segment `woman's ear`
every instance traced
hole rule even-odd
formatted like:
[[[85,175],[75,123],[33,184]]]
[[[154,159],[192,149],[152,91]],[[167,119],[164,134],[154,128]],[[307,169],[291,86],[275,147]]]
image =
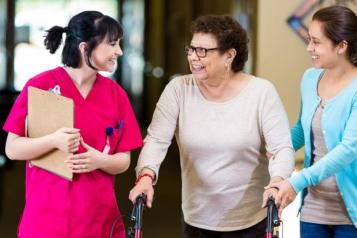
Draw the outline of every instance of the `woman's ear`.
[[[337,46],[338,47],[337,52],[339,54],[344,54],[347,50],[348,46],[348,42],[344,40],[340,42]]]
[[[233,48],[230,49],[226,51],[227,63],[230,63],[228,64],[232,63],[232,62],[234,59],[237,53],[237,51]]]
[[[86,53],[87,49],[87,43],[83,42],[81,42],[78,47],[79,47],[79,49],[82,55],[84,55]]]

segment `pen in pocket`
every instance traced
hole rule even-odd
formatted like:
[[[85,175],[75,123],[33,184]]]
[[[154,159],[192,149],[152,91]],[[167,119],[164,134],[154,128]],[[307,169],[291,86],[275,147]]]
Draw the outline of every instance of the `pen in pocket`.
[[[119,131],[117,132],[120,132],[123,126],[123,120],[120,120],[117,130]]]
[[[123,125],[123,120],[120,120],[118,126],[116,128],[111,126],[107,127],[105,131],[106,137],[106,141],[105,146],[102,152],[106,154],[109,154],[111,147],[110,143],[110,139],[113,135],[114,133],[119,134],[122,129]]]
[[[106,142],[105,146],[103,150],[103,153],[108,154],[110,150],[110,137],[113,135],[114,131],[113,127],[107,127],[105,131],[106,137]]]

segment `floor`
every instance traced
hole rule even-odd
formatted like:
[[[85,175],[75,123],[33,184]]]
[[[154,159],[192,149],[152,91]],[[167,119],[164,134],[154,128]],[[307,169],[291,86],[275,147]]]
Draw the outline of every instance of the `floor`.
[[[153,208],[144,210],[143,219],[143,238],[159,238],[164,237],[177,238],[181,237],[181,210],[180,205],[181,195],[179,162],[174,148],[169,154],[160,171],[160,180],[156,187],[155,199],[153,204]],[[3,196],[0,214],[0,237],[5,238],[15,238],[18,221],[22,211],[24,202],[24,162],[16,162],[10,168],[4,169],[0,169],[0,179]],[[118,191],[118,202],[127,227],[132,225],[129,219],[132,207],[131,202],[127,199],[127,195],[134,181],[134,162],[127,172],[117,177],[116,187]],[[283,212],[283,237],[298,238],[298,218],[296,217],[297,203],[296,201]],[[134,155],[134,161],[137,156]],[[282,234],[280,230],[280,238]]]

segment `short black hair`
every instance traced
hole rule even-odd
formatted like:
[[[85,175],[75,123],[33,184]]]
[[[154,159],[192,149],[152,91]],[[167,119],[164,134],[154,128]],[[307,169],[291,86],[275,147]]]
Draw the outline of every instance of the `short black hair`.
[[[87,65],[95,70],[95,68],[91,63],[90,59],[92,51],[105,39],[109,42],[116,41],[123,37],[123,31],[120,23],[111,17],[103,14],[97,11],[84,11],[74,16],[73,16],[69,22],[67,27],[54,26],[47,31],[44,42],[46,47],[51,53],[55,53],[62,41],[62,34],[66,32],[66,38],[64,47],[62,53],[62,63],[67,66],[77,68],[80,63],[80,57],[79,44],[86,41],[87,45],[85,59]]]

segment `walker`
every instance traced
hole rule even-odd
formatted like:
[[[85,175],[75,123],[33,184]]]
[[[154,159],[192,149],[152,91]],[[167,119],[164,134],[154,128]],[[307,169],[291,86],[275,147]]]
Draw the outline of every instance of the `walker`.
[[[265,238],[279,238],[279,235],[278,228],[280,225],[281,220],[280,222],[278,215],[278,210],[275,204],[274,198],[270,196],[267,202],[267,217],[266,234]]]
[[[145,206],[146,200],[146,195],[142,193],[136,199],[131,215],[130,219],[133,223],[134,221],[134,226],[129,228],[128,231],[128,233],[129,237],[136,238],[142,238],[142,218],[143,210]]]

